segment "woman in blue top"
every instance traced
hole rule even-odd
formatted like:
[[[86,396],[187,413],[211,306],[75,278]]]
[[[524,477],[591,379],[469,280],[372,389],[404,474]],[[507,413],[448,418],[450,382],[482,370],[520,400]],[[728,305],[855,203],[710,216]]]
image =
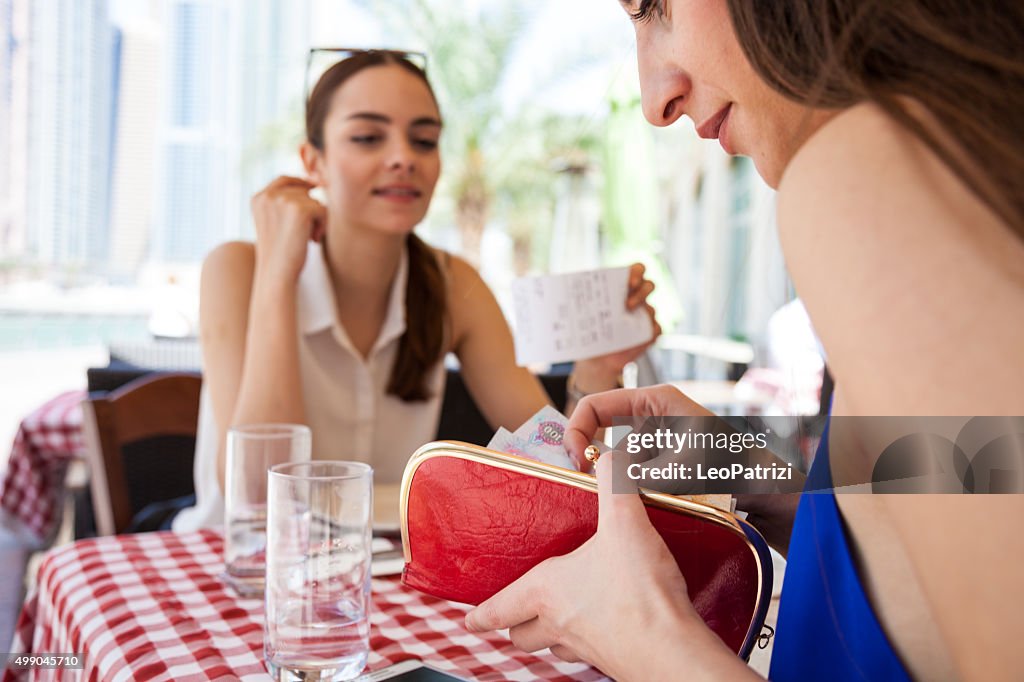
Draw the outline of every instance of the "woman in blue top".
[[[764,179],[778,189],[778,223],[789,270],[828,355],[836,386],[832,415],[1024,415],[1024,33],[1024,5],[1015,0],[818,0],[621,0],[635,24],[645,116],[662,127],[688,116],[702,137],[717,138],[729,153],[749,155]],[[1024,556],[1024,497],[1017,495],[814,495],[800,501],[776,496],[750,496],[752,520],[774,546],[789,553],[772,666],[774,679],[1020,679],[1024,672],[1024,581],[1019,578]],[[755,676],[706,628],[688,600],[686,584],[635,495],[610,494],[610,456],[599,460],[600,516],[597,535],[572,554],[547,561],[468,615],[467,626],[477,631],[509,627],[515,645],[530,651],[548,648],[564,659],[588,661],[618,679],[732,679]],[[616,415],[703,414],[703,409],[670,387],[603,393],[579,404],[566,440],[577,458],[595,430]],[[834,436],[824,444],[810,475],[830,487],[833,470],[870,480],[871,462],[864,448]]]

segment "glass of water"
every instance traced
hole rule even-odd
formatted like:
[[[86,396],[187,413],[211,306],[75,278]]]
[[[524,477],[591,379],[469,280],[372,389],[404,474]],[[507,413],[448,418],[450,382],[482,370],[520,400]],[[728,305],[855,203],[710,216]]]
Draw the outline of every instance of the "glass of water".
[[[230,428],[227,438],[225,494],[225,559],[227,580],[241,596],[262,597],[264,586],[266,537],[267,472],[270,467],[280,463],[309,461],[311,454],[311,432],[307,426],[295,424],[255,424]]]
[[[348,680],[358,675],[366,664],[369,651],[369,625],[372,510],[373,506],[372,470],[368,465],[354,462],[322,461],[276,465],[270,469],[268,487],[265,659],[274,680]]]

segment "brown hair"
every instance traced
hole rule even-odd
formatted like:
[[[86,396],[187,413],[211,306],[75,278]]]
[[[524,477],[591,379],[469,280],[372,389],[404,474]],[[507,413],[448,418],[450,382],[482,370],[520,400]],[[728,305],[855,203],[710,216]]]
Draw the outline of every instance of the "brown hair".
[[[416,235],[410,233],[407,239],[408,259],[408,276],[405,301],[406,330],[400,339],[398,352],[387,386],[387,393],[408,402],[425,400],[432,396],[426,384],[426,374],[442,357],[447,306],[446,279],[432,249]],[[323,136],[324,122],[330,110],[331,100],[337,89],[352,76],[369,67],[395,65],[405,69],[420,79],[434,97],[433,90],[423,70],[394,52],[373,50],[358,53],[335,64],[323,74],[313,89],[306,103],[306,135],[309,142],[322,153],[325,147]]]
[[[1024,83],[1024,3],[1014,0],[816,0],[812,2],[789,0],[727,0],[737,37],[753,67],[768,84],[790,99],[816,107],[841,108],[872,101],[923,141],[968,187],[1024,239]],[[907,98],[923,105],[941,124],[952,142],[934,134],[907,108]]]

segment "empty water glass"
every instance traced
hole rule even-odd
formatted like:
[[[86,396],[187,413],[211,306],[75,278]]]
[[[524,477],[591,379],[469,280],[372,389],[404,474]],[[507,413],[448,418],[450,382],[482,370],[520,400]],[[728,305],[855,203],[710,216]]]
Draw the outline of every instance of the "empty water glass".
[[[255,424],[231,428],[227,435],[225,497],[225,558],[227,579],[237,592],[244,596],[258,597],[263,593],[265,574],[267,494],[267,471],[272,466],[283,463],[309,461],[311,454],[311,432],[307,426],[295,424]]]
[[[265,658],[274,680],[348,680],[358,675],[366,665],[369,649],[369,624],[372,509],[373,505],[372,470],[366,463],[323,461],[275,466],[270,469],[268,487]]]

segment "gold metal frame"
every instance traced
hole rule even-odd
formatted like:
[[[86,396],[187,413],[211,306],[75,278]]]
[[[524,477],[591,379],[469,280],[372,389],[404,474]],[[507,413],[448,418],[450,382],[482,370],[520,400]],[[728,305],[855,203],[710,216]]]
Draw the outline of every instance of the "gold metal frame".
[[[503,469],[525,473],[547,480],[596,493],[598,489],[596,478],[592,475],[501,452],[486,449],[480,446],[454,441],[439,441],[426,444],[418,449],[409,460],[403,474],[400,491],[400,521],[404,555],[407,562],[411,560],[408,536],[407,504],[412,481],[418,467],[427,460],[439,457],[452,457],[485,464]],[[684,510],[688,513],[727,527],[746,537],[737,517],[714,507],[672,495],[641,489],[640,493],[646,504],[672,510]]]

